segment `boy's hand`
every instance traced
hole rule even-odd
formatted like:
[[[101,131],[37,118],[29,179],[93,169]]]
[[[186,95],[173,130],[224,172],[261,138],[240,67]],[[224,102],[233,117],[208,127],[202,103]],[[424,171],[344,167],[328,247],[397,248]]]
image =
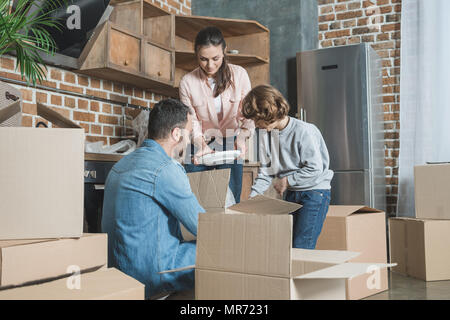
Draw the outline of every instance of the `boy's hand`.
[[[274,187],[277,192],[282,196],[285,191],[286,191],[288,186],[289,186],[288,183],[287,177],[284,177],[275,182]]]
[[[245,157],[246,149],[246,139],[238,136],[235,142],[235,149],[241,151],[240,156],[237,158],[242,159],[246,158]]]
[[[235,145],[235,149],[241,151],[241,153],[239,157],[240,159],[244,159],[245,158],[246,148],[246,139],[250,137],[251,133],[248,129],[242,128],[236,138]]]

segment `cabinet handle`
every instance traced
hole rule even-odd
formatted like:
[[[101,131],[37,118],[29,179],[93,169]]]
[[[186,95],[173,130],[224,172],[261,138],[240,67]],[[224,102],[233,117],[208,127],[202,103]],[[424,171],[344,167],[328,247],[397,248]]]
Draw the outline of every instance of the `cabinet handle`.
[[[159,70],[157,73],[158,76],[161,76],[162,74],[161,70],[160,72]]]
[[[129,62],[128,60],[125,60],[124,63],[125,66],[128,66]]]

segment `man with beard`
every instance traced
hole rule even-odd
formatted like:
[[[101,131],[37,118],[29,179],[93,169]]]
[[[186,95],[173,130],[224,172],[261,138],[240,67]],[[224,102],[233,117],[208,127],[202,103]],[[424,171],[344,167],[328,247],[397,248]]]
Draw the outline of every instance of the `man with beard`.
[[[157,103],[149,114],[148,138],[139,149],[121,159],[111,170],[106,180],[102,222],[102,231],[108,233],[108,255],[109,266],[117,268],[145,285],[146,298],[152,298],[179,291],[194,289],[194,271],[190,270],[161,274],[159,272],[195,264],[196,243],[184,241],[180,229],[181,222],[192,235],[197,235],[198,214],[205,212],[192,192],[187,175],[183,167],[175,158],[181,158],[190,140],[192,125],[190,109],[178,100],[168,99]]]

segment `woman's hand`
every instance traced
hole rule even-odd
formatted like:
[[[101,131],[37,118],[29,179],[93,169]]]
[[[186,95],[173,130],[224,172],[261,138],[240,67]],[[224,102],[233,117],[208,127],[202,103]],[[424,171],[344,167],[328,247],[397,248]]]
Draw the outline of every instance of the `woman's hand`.
[[[209,154],[215,152],[205,143],[204,142],[197,152],[193,157],[193,161],[194,165],[198,165],[200,164],[199,159],[201,157],[204,155]]]

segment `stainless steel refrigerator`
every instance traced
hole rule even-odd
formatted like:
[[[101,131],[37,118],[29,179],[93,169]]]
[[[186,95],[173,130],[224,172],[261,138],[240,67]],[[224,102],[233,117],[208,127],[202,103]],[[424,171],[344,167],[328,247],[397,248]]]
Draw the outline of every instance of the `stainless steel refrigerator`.
[[[386,210],[386,195],[384,157],[383,108],[381,90],[382,72],[379,57],[369,44],[354,45],[316,50],[297,53],[298,115],[300,119],[317,126],[324,138],[330,155],[330,167],[335,173],[331,184],[332,190],[332,197],[331,204],[340,205],[365,205],[382,210]]]

